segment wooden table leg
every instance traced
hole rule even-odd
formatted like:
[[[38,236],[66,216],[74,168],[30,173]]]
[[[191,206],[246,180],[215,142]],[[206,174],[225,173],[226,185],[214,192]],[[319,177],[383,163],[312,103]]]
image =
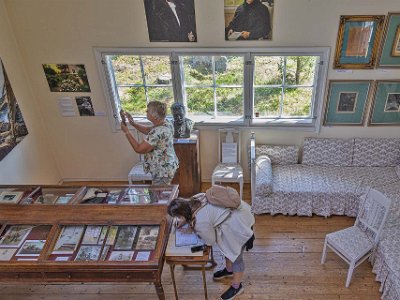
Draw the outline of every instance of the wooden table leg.
[[[205,265],[202,265],[202,270],[203,282],[205,297],[206,300],[208,300],[208,295],[207,291],[206,278],[205,269]]]
[[[157,295],[159,300],[165,300],[165,295],[162,284],[159,282],[155,282],[157,283],[154,283]]]
[[[172,281],[174,289],[175,297],[176,300],[178,300],[177,288],[176,285],[175,278],[174,274],[175,264],[171,263],[170,265],[170,269]]]

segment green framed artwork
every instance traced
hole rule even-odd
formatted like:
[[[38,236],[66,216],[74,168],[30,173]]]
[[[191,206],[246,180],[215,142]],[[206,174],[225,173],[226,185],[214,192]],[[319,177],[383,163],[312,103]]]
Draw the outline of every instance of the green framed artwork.
[[[346,81],[332,80],[329,83],[329,88],[326,101],[325,112],[324,125],[328,126],[333,125],[363,125],[364,114],[369,93],[373,81],[362,80],[354,81],[350,80]]]
[[[400,12],[398,13],[389,13],[386,22],[384,34],[384,38],[381,43],[380,52],[378,63],[378,68],[391,68],[400,67]]]
[[[360,15],[355,16],[341,16],[340,19],[338,34],[334,62],[334,68],[347,69],[369,69],[374,68],[375,64],[384,21],[386,16],[380,15],[374,15],[370,16]]]
[[[390,80],[382,81],[377,81],[375,86],[373,99],[373,106],[371,110],[370,117],[369,125],[400,125],[400,80]]]

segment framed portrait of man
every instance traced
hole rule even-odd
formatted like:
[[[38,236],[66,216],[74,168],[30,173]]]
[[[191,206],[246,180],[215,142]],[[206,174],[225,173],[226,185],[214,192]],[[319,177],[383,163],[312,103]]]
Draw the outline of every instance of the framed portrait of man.
[[[197,42],[194,0],[144,0],[144,2],[150,42]]]
[[[224,0],[225,30],[225,40],[233,41],[254,40],[272,40],[272,25],[274,2],[276,0]]]

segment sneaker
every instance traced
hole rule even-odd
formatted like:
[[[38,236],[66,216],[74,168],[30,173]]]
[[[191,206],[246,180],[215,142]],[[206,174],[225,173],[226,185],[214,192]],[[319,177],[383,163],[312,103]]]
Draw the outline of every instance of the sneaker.
[[[218,271],[213,274],[213,279],[216,280],[220,280],[227,277],[231,277],[233,276],[233,272],[228,272],[226,268],[225,268],[222,270]]]
[[[220,299],[223,300],[229,300],[233,299],[237,296],[243,293],[244,292],[244,288],[241,283],[239,287],[240,288],[235,289],[234,287],[230,286],[230,288],[221,295]]]

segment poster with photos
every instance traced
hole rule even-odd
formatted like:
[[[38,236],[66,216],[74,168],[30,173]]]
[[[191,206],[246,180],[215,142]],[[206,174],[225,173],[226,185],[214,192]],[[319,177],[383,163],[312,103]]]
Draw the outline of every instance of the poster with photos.
[[[224,0],[225,30],[225,40],[232,41],[261,40],[272,40],[272,36],[274,3],[275,0]]]

